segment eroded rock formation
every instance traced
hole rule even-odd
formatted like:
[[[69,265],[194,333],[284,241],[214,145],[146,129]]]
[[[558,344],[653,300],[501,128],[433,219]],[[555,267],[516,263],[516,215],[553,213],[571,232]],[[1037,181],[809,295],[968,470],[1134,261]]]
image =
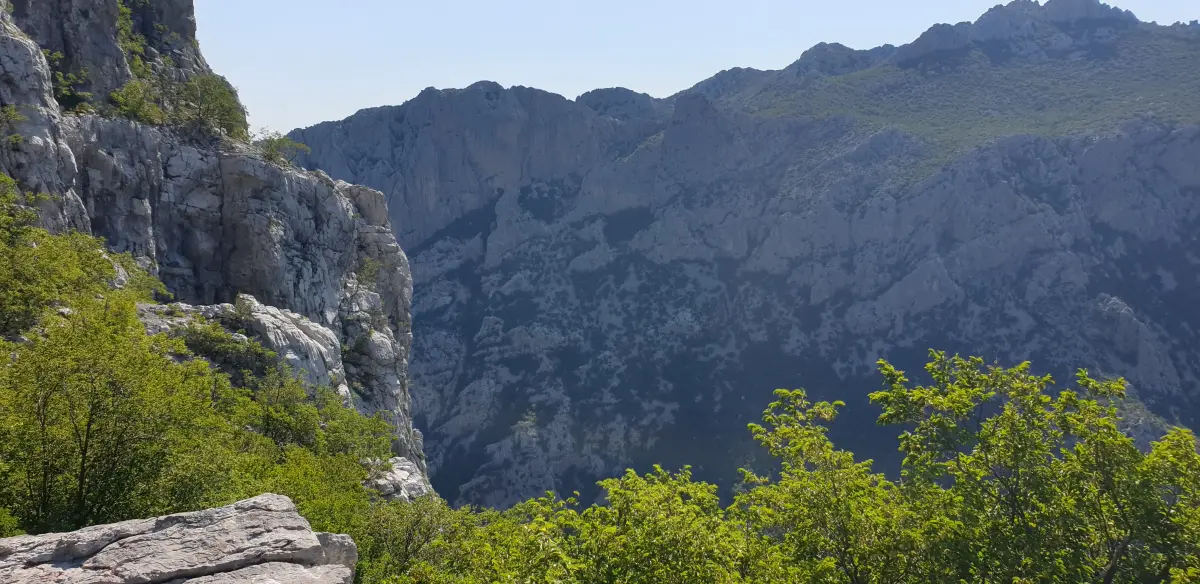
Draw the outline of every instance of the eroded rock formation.
[[[358,552],[349,536],[314,532],[287,497],[266,494],[230,505],[202,511],[90,527],[67,533],[56,533],[0,539],[0,581],[15,583],[102,584],[259,584],[270,582],[297,584],[351,584]]]
[[[412,336],[410,322],[412,285],[407,258],[394,237],[383,196],[379,192],[263,160],[254,149],[229,139],[202,137],[113,117],[106,96],[132,79],[130,60],[118,38],[118,0],[0,1],[0,105],[15,107],[22,119],[12,121],[3,132],[21,137],[0,147],[0,170],[14,177],[25,191],[51,195],[40,205],[43,222],[53,230],[74,229],[102,236],[112,250],[129,253],[164,282],[176,300],[199,307],[209,316],[221,316],[242,293],[253,316],[251,332],[314,381],[329,382],[365,413],[382,412],[396,427],[393,452],[424,472],[420,433],[412,428],[407,368]],[[211,72],[196,46],[192,0],[130,3],[132,30],[145,36],[143,61],[164,79],[180,81]],[[43,49],[65,55],[55,66],[61,71],[87,70],[86,85],[99,113],[80,115],[63,112],[56,98],[52,71]]]

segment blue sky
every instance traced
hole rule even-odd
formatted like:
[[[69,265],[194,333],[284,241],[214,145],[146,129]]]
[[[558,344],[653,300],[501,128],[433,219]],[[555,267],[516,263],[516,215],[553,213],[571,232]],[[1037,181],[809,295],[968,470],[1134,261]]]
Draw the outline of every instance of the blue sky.
[[[482,79],[541,88],[573,98],[592,88],[622,86],[663,98],[725,69],[738,66],[781,69],[817,42],[838,42],[856,48],[909,42],[934,23],[974,20],[998,0],[841,0],[836,2],[807,0],[591,0],[429,0],[421,2],[401,0],[195,0],[201,46],[212,67],[235,83],[250,112],[252,125],[282,131],[348,116],[361,108],[402,103],[427,87],[462,87]],[[1167,23],[1200,18],[1200,3],[1195,0],[1118,0],[1116,5],[1132,10],[1142,19]]]

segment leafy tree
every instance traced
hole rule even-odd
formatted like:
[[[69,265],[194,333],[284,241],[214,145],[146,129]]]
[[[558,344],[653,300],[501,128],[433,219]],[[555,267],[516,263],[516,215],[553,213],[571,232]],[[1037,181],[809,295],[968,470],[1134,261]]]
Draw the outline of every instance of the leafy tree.
[[[236,90],[223,77],[213,74],[203,74],[190,79],[179,87],[177,94],[178,101],[172,113],[177,123],[194,126],[202,131],[213,133],[222,133],[238,140],[245,140],[249,138],[247,117],[246,111],[239,100]]]
[[[441,499],[435,496],[425,496],[409,503],[397,502],[383,502],[372,505],[366,515],[357,540],[362,561],[358,576],[363,582],[387,582],[403,575],[421,575],[430,580],[438,571],[432,567],[446,563],[476,525],[470,509],[453,510]]]
[[[778,390],[778,400],[770,405],[763,417],[764,425],[751,424],[752,435],[783,465],[777,482],[746,471],[747,482],[755,487],[738,497],[737,505],[752,524],[771,539],[778,542],[790,565],[809,582],[847,582],[853,584],[914,581],[920,567],[914,562],[922,546],[905,532],[912,520],[898,489],[882,475],[871,472],[871,461],[856,462],[852,453],[836,449],[827,437],[827,424],[833,421],[842,402],[811,404],[803,390]]]
[[[264,158],[273,163],[281,165],[291,164],[295,157],[302,152],[310,152],[310,148],[304,144],[293,140],[278,132],[272,131],[262,131],[254,142],[259,148]]]
[[[1166,581],[1173,572],[1195,565],[1200,540],[1195,539],[1195,487],[1200,479],[1200,464],[1193,436],[1185,430],[1173,430],[1146,455],[1136,448],[1131,438],[1119,430],[1116,402],[1124,397],[1124,380],[1097,381],[1081,370],[1077,377],[1078,390],[1061,391],[1055,398],[1046,393],[1052,379],[1031,374],[1028,362],[1009,369],[985,365],[981,358],[950,357],[935,351],[926,369],[934,384],[909,388],[904,373],[881,361],[886,389],[870,396],[883,407],[880,423],[912,426],[901,437],[905,478],[916,492],[942,489],[943,535],[934,542],[931,556],[944,562],[951,573],[946,581],[1003,582],[1129,582]]]
[[[77,300],[106,293],[121,271],[130,276],[126,288],[148,299],[151,292],[162,289],[137,269],[129,257],[105,253],[100,240],[80,234],[53,235],[35,226],[37,219],[36,213],[24,203],[36,202],[37,198],[20,192],[15,181],[6,175],[0,174],[0,338],[13,336],[34,325],[45,310],[55,306],[65,306]]]
[[[189,506],[192,501],[165,501],[159,494],[174,480],[192,480],[171,469],[177,452],[200,445],[197,439],[213,424],[212,391],[216,381],[204,362],[177,364],[169,356],[183,347],[163,337],[148,337],[137,318],[131,294],[111,293],[101,300],[76,301],[65,315],[44,318],[41,334],[4,351],[13,355],[9,364],[0,373],[0,427],[4,428],[0,456],[6,463],[8,495],[21,524],[34,531],[67,530],[93,524],[162,513]]]
[[[728,518],[720,502],[715,485],[693,482],[689,468],[673,474],[658,466],[651,473],[641,475],[629,470],[622,478],[605,480],[600,483],[606,494],[606,505],[594,505],[577,515],[569,512],[559,515],[571,536],[567,539],[573,559],[579,564],[576,573],[579,582],[677,583],[684,584],[780,581],[782,572],[757,546],[757,537],[749,532],[742,523]]]

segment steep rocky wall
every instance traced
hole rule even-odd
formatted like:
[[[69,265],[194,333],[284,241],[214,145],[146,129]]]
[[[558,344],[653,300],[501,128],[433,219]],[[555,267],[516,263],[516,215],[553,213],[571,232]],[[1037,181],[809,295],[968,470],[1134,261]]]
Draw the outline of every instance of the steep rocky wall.
[[[65,0],[61,2],[19,3],[12,12],[0,9],[0,106],[14,105],[25,119],[4,130],[22,137],[0,146],[0,170],[14,176],[26,191],[51,195],[42,205],[42,219],[50,229],[76,229],[104,237],[112,250],[128,252],[161,278],[178,301],[198,305],[228,304],[244,293],[268,306],[298,314],[333,336],[347,351],[338,353],[346,376],[342,381],[356,406],[368,413],[383,412],[398,429],[393,451],[424,472],[420,433],[412,429],[407,366],[412,338],[410,320],[412,285],[407,259],[392,233],[383,196],[376,191],[263,161],[252,149],[226,140],[183,137],[167,129],[93,115],[68,115],[61,111],[53,96],[50,67],[34,37],[45,37],[55,50],[66,50],[95,70],[92,81],[108,87],[128,80],[128,65],[109,54],[117,25],[109,16],[117,0]],[[133,20],[141,29],[184,32],[178,38],[148,39],[148,50],[172,51],[183,75],[208,71],[189,39],[195,39],[190,0],[138,4]]]
[[[807,387],[815,397],[849,403],[832,432],[839,445],[896,469],[895,429],[878,429],[866,394],[878,387],[874,361],[885,357],[918,377],[929,347],[981,355],[1009,364],[1028,359],[1066,385],[1081,366],[1095,374],[1126,376],[1140,401],[1171,422],[1200,422],[1200,314],[1191,303],[1200,285],[1200,126],[1142,119],[1068,137],[999,135],[943,161],[926,135],[862,123],[853,112],[818,116],[785,115],[769,108],[787,98],[799,101],[824,78],[897,62],[944,69],[965,51],[991,68],[1046,62],[1082,64],[1129,39],[1167,33],[1090,0],[1053,0],[1045,5],[1016,1],[963,28],[967,39],[954,47],[936,47],[937,31],[914,45],[862,51],[821,45],[781,72],[732,70],[665,101],[619,89],[593,92],[574,101],[524,88],[502,90],[485,82],[460,91],[427,91],[406,105],[372,110],[291,134],[315,147],[302,163],[387,192],[393,216],[431,217],[427,226],[398,232],[412,259],[414,279],[413,397],[436,488],[451,501],[504,505],[551,489],[588,491],[594,480],[634,467],[693,465],[699,477],[733,484],[737,467],[762,462],[744,425],[757,420],[776,387]],[[1128,422],[1146,437],[1159,421],[1133,403]]]
[[[107,583],[111,584],[140,583],[241,584],[281,582],[292,584],[351,584],[358,550],[349,536],[314,532],[287,497],[266,494],[227,506],[195,512],[88,527],[77,531],[0,539],[0,581],[15,583],[52,582],[63,584]]]

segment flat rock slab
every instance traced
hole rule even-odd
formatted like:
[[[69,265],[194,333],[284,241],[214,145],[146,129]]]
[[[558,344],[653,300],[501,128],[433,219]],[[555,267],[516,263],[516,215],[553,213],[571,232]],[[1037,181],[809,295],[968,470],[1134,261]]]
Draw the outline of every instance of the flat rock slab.
[[[227,506],[189,513],[90,527],[72,532],[0,539],[0,582],[75,584],[128,584],[189,583],[226,584],[288,582],[319,584],[351,584],[358,551],[348,536],[316,533],[287,497],[269,493]]]

